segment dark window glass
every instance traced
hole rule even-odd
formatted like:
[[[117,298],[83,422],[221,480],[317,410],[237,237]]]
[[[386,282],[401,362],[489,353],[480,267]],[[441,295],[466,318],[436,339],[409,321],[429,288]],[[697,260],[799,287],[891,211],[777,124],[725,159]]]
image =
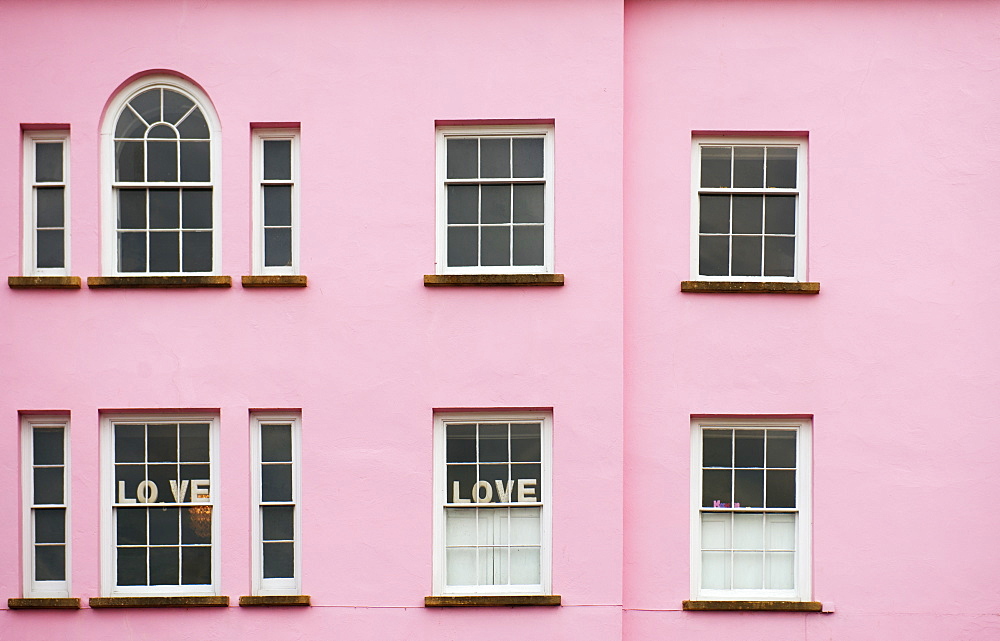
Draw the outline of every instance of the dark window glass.
[[[540,138],[513,138],[513,178],[527,178],[542,177],[544,172],[543,154],[544,150],[544,140]]]
[[[485,266],[507,266],[511,265],[510,252],[510,227],[505,226],[501,227],[481,227],[481,264]]]
[[[283,540],[290,540],[294,539],[294,506],[261,506],[262,528],[262,539],[266,541]]]
[[[796,467],[796,432],[789,430],[767,430],[767,467],[793,468]]]
[[[146,211],[146,205],[147,191],[142,189],[136,189],[134,190],[120,190],[118,193],[118,227],[121,229],[145,229],[147,224]]]
[[[758,236],[732,236],[732,275],[741,276],[761,276],[761,268],[762,238]]]
[[[182,272],[207,272],[212,270],[212,232],[192,232],[184,231],[183,236],[183,255]]]
[[[543,226],[539,225],[519,226],[513,228],[513,265],[520,266],[542,265],[544,261],[544,241]]]
[[[36,231],[36,266],[39,268],[61,268],[65,266],[64,259],[64,231],[60,229],[55,229],[51,230],[40,230]]]
[[[463,139],[451,138],[446,141],[447,155],[447,178],[451,179],[472,178],[478,178],[478,139]]]
[[[290,578],[294,576],[294,543],[263,543],[263,578]]]
[[[764,467],[764,430],[735,430],[735,467]]]
[[[479,223],[478,215],[479,203],[479,185],[447,185],[447,215],[449,224],[462,223]]]
[[[766,237],[764,243],[765,250],[764,257],[764,276],[794,276],[795,238],[783,236],[781,237]]]
[[[292,464],[269,464],[262,466],[261,474],[261,491],[262,501],[269,502],[292,501]]]
[[[292,187],[288,185],[267,185],[263,187],[264,203],[264,226],[291,226],[291,213]]]
[[[178,144],[174,141],[157,141],[149,140],[147,144],[147,181],[152,182],[173,182],[178,180]]]
[[[792,195],[786,196],[767,196],[765,200],[766,217],[765,222],[765,233],[772,234],[795,234],[795,210],[797,197]]]
[[[764,470],[748,469],[738,469],[734,471],[734,495],[733,500],[741,505],[741,507],[764,507]]]
[[[143,508],[119,508],[115,510],[116,517],[117,545],[145,545],[147,541],[147,510]]]
[[[479,462],[509,461],[508,444],[508,438],[509,424],[481,424],[479,427]]]
[[[265,266],[290,266],[292,262],[291,256],[292,252],[291,247],[291,229],[287,228],[269,228],[264,230],[264,262]]]
[[[263,140],[263,180],[291,180],[291,140]]]
[[[510,152],[511,138],[480,138],[480,178],[511,178],[511,159]]]
[[[526,423],[524,424],[511,424],[511,442],[510,446],[511,456],[511,461],[540,462],[541,458],[541,448],[540,423]]]
[[[203,504],[190,508],[181,508],[181,544],[206,544],[211,543],[212,521],[212,506]]]
[[[796,495],[795,470],[767,470],[767,503],[766,507],[777,508],[792,508],[796,506]]]
[[[210,137],[208,126],[203,114],[198,108],[192,112],[182,121],[178,125],[178,130],[182,139],[206,139]]]
[[[699,240],[699,274],[709,276],[725,276],[729,274],[729,236],[702,236]]]
[[[732,147],[701,147],[701,177],[700,186],[704,188],[727,188],[731,186]]]
[[[180,508],[172,507],[148,509],[149,523],[149,544],[154,545],[175,545],[179,544],[180,520]],[[162,488],[169,494],[169,487]],[[172,501],[173,496],[166,499]]]
[[[763,196],[733,195],[732,200],[732,234],[760,234],[762,230],[762,218]]]
[[[180,212],[179,205],[180,189],[150,189],[149,194],[149,228],[154,229],[178,229],[180,222]]]
[[[38,182],[62,182],[63,178],[63,142],[46,142],[48,143],[37,142],[35,145],[35,180]]]
[[[448,227],[448,265],[453,267],[458,266],[474,266],[478,264],[478,227]]]
[[[734,147],[733,172],[733,188],[760,188],[764,186],[764,147]]]
[[[515,481],[514,488],[512,491],[512,501],[516,501],[516,488],[518,479],[531,480],[535,481],[534,486],[528,486],[535,488],[534,496],[537,502],[541,500],[542,492],[541,464],[528,464],[518,463],[510,465],[510,478]]]
[[[513,185],[513,222],[518,223],[544,223],[544,185],[525,184]]]
[[[179,233],[175,231],[168,232],[150,232],[149,237],[149,271],[154,272],[175,272],[180,271]]]
[[[145,160],[144,143],[140,141],[133,142],[129,141],[120,141],[115,143],[116,151],[115,157],[116,173],[117,180],[121,182],[142,182],[144,178]]]
[[[206,424],[183,424],[179,426],[180,446],[180,460],[192,462],[205,462],[209,461],[209,426]]]
[[[179,579],[178,556],[180,551],[180,547],[151,547],[149,551],[149,585],[179,585]]]
[[[699,222],[699,229],[701,233],[730,233],[730,209],[731,195],[707,195],[701,194],[699,198],[700,217]]]
[[[143,119],[146,123],[151,124],[162,120],[161,99],[161,90],[157,88],[153,88],[145,91],[139,94],[130,101],[130,105]]]
[[[210,584],[212,579],[211,556],[211,547],[182,547],[182,578],[181,583],[185,585],[200,584]]]
[[[182,194],[182,224],[185,229],[211,229],[213,224],[212,217],[212,189],[183,189]]]
[[[261,461],[266,462],[290,462],[292,458],[292,447],[291,426],[287,424],[262,424],[261,429]]]
[[[168,89],[163,89],[163,120],[172,124],[176,124],[194,105],[192,101],[182,94]]]
[[[145,460],[145,430],[143,425],[115,425],[114,429],[115,433],[114,444],[115,442],[115,462],[141,462]]]
[[[63,187],[40,187],[35,189],[36,197],[36,226],[41,227],[62,227],[64,223],[64,208],[65,200]]]
[[[34,512],[34,539],[35,543],[65,543],[65,509],[36,509]]]
[[[797,147],[767,147],[767,187],[780,188],[796,188]]]
[[[446,458],[448,462],[476,462],[476,424],[455,424],[447,426],[447,435]]]
[[[42,546],[35,546],[35,580],[40,581],[61,581],[65,580],[65,546],[61,545],[46,545]]]
[[[61,504],[64,502],[63,489],[63,477],[64,471],[62,467],[45,467],[33,469],[34,480],[33,487],[35,504]]]
[[[210,182],[210,143],[206,141],[190,142],[180,142],[181,158],[181,165],[180,180],[184,182]]]
[[[134,585],[147,585],[147,548],[139,548],[117,547],[117,585],[121,586]]]
[[[34,465],[62,465],[64,461],[64,447],[63,443],[64,435],[63,428],[54,427],[50,428],[37,427],[32,430],[33,460]]]
[[[115,135],[116,138],[143,138],[148,124],[141,121],[130,109],[125,108],[117,121]]]
[[[481,185],[481,223],[511,223],[511,184],[503,185]]]
[[[703,432],[703,467],[732,467],[732,430],[724,429],[705,429]]]
[[[702,507],[713,507],[714,501],[718,501],[731,504],[732,498],[732,471],[728,469],[708,469],[702,471],[703,479],[703,490]]]
[[[446,482],[447,502],[454,502],[454,483],[459,482],[459,497],[465,499],[471,498],[471,489],[478,479],[477,465],[461,464],[449,464],[447,467],[447,480]]]
[[[124,272],[146,272],[146,232],[123,232],[119,234],[119,271]]]
[[[150,128],[147,133],[147,138],[158,139],[173,139],[177,138],[175,130],[169,126],[164,124],[159,124]]]

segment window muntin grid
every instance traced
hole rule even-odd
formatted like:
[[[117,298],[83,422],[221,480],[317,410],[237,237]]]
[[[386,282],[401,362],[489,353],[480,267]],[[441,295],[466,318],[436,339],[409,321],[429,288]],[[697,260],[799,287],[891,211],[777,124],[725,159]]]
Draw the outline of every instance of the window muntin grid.
[[[537,590],[541,583],[542,543],[542,424],[538,422],[466,422],[445,424],[445,584],[449,587],[462,586],[471,590],[478,586],[531,586]]]
[[[113,140],[117,270],[122,273],[176,273],[209,272],[213,271],[213,219],[211,135],[207,119],[193,97],[174,88],[157,86],[141,91],[127,102],[116,120]]]
[[[293,423],[280,421],[260,423],[260,476],[259,495],[261,573],[261,579],[295,579],[295,512],[296,508],[293,436]]]
[[[67,265],[67,242],[68,132],[31,132],[26,138],[29,154],[26,158],[25,175],[30,185],[29,204],[30,213],[29,266],[28,273],[43,275],[65,274]]]
[[[299,129],[260,129],[254,131],[254,271],[259,274],[293,274],[298,272],[299,170]]]
[[[702,429],[700,520],[701,589],[721,591],[746,590],[796,590],[797,571],[798,508],[797,504],[798,430],[793,428],[707,428]]]
[[[211,424],[205,421],[141,423],[116,421],[112,424],[113,476],[112,515],[113,565],[114,585],[133,592],[144,587],[171,587],[202,591],[213,583],[212,541],[214,496],[211,463]]]
[[[697,219],[697,273],[699,277],[715,278],[795,280],[800,269],[802,245],[801,202],[802,144],[775,144],[716,144],[702,143],[698,144],[696,201]]]
[[[30,546],[31,572],[28,583],[29,594],[56,593],[67,594],[67,548],[66,531],[68,508],[67,504],[66,469],[65,425],[49,424],[30,424],[30,511],[31,519]]]

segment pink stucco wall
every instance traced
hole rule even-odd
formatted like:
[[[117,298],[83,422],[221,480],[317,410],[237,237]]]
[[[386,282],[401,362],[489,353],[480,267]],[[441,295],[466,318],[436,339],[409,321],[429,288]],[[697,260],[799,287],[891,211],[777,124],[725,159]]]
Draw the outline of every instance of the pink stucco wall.
[[[20,274],[20,124],[68,122],[72,131],[72,274],[99,276],[99,129],[102,111],[116,87],[138,72],[157,68],[182,73],[204,87],[222,120],[222,273],[238,277],[250,269],[250,122],[301,122],[302,268],[310,283],[304,290],[156,290],[0,291],[0,415],[5,426],[0,468],[7,487],[0,554],[0,597],[20,595],[17,412],[59,409],[71,411],[73,596],[100,596],[98,412],[111,408],[219,408],[221,419],[221,592],[234,600],[229,610],[163,611],[0,612],[1,638],[240,639],[267,629],[271,638],[430,639],[479,637],[607,640],[618,635],[621,615],[622,243],[621,239],[622,5],[612,1],[476,3],[429,1],[392,3],[350,2],[4,2],[0,7],[0,83],[0,176],[0,273]],[[451,408],[553,408],[553,583],[566,608],[425,610],[422,599],[432,591],[432,411]],[[557,271],[568,276],[563,288],[424,288],[421,277],[434,273],[435,120],[546,119],[555,120]],[[302,501],[303,587],[314,607],[255,611],[235,607],[236,597],[250,593],[248,410],[252,408],[301,408],[303,419]]]
[[[1000,4],[993,2],[630,1],[626,3],[625,268],[626,321],[625,638],[925,640],[999,639],[996,539],[1000,518],[988,505],[997,488],[999,348],[995,327],[1000,297],[990,281],[999,265],[997,201],[1000,196]],[[833,614],[679,612],[688,595],[690,415],[699,414],[813,414],[813,598],[837,609]],[[823,286],[818,296],[681,294],[678,283],[689,277],[691,131],[727,132],[806,131],[809,137],[809,279]]]

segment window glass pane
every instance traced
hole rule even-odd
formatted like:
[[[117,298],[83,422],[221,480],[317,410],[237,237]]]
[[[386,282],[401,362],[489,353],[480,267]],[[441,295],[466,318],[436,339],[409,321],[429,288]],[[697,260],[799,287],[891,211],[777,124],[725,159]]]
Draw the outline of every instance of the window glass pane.
[[[543,177],[543,166],[544,138],[513,138],[513,177],[524,178]]]
[[[701,533],[702,538],[701,543],[702,550],[717,549],[724,550],[732,549],[732,514],[718,513],[703,513],[701,516],[702,520]]]
[[[212,525],[212,505],[198,505],[191,508],[181,508],[181,543],[186,544],[206,544],[211,543]]]
[[[292,262],[291,257],[291,228],[269,228],[264,230],[264,262],[265,266],[291,266]]]
[[[796,506],[796,493],[795,470],[767,470],[767,507],[778,508],[791,508]]]
[[[36,266],[39,268],[59,268],[64,267],[64,231],[61,229],[44,229],[36,231]]]
[[[476,462],[476,424],[455,424],[446,426],[446,461],[451,462]]]
[[[735,430],[735,467],[764,467],[764,430]]]
[[[725,276],[729,274],[729,236],[700,236],[699,241],[699,274],[707,276]]]
[[[117,547],[117,585],[123,586],[130,585],[147,585],[147,548],[137,548]]]
[[[541,541],[541,508],[511,508],[509,514],[510,538],[509,542],[514,545],[538,545]]]
[[[159,141],[149,140],[147,144],[147,180],[151,182],[173,182],[178,180],[177,158],[178,146],[175,141]]]
[[[261,497],[263,502],[278,501],[292,501],[292,464],[269,464],[261,467]]]
[[[766,515],[766,549],[771,550],[796,550],[796,514],[783,514],[779,513]]]
[[[161,90],[157,88],[153,88],[145,91],[139,94],[131,100],[129,104],[143,119],[147,123],[151,124],[162,120],[161,101]]]
[[[501,138],[485,137],[480,139],[480,178],[511,178],[511,159],[510,152],[511,138]]]
[[[158,464],[147,466],[146,479],[156,486],[155,488],[147,484],[141,493],[149,497],[150,502],[173,502],[170,481],[178,482],[178,468],[176,464]],[[136,488],[137,493],[140,491]]]
[[[210,584],[212,579],[211,558],[211,547],[182,547],[182,578],[181,583],[185,585],[198,584]]]
[[[180,222],[180,212],[179,205],[180,189],[150,189],[149,194],[149,228],[154,229],[178,229]]]
[[[460,266],[476,266],[478,262],[478,227],[448,227],[448,265],[453,267]]]
[[[466,139],[450,138],[446,140],[447,156],[447,178],[451,179],[472,178],[478,177],[478,139]]]
[[[291,225],[291,209],[292,189],[291,185],[265,185],[263,189],[264,201],[264,226],[286,226]]]
[[[35,580],[40,581],[65,581],[65,546],[61,545],[35,546]]]
[[[732,275],[741,276],[760,276],[762,270],[761,266],[762,250],[762,236],[732,236]]]
[[[509,424],[479,424],[479,461],[495,462],[496,461],[508,461],[508,440]]]
[[[209,461],[209,426],[206,424],[183,424],[179,426],[180,448],[180,461],[205,462]]]
[[[738,188],[744,187],[759,188],[764,186],[764,147],[734,147],[733,176],[733,187]]]
[[[448,548],[446,552],[447,579],[447,585],[475,585],[477,581],[476,571],[477,563],[477,549],[473,547],[460,547],[458,548]]]
[[[263,140],[263,180],[291,180],[291,140]]]
[[[147,127],[146,123],[143,123],[130,109],[126,108],[119,117],[116,125],[115,138],[143,138]]]
[[[540,423],[527,423],[525,424],[511,424],[511,461],[541,462],[541,450]]]
[[[116,150],[115,161],[117,180],[121,182],[142,182],[144,178],[145,160],[144,145],[142,141],[120,141],[115,143]]]
[[[183,236],[183,272],[208,272],[212,270],[212,232],[192,232],[184,231]]]
[[[192,101],[181,93],[168,89],[163,89],[163,121],[176,125],[178,122],[194,105]]]
[[[35,189],[36,199],[36,226],[41,227],[62,227],[64,223],[64,187],[40,187]]]
[[[702,553],[702,588],[707,589],[730,589],[731,585],[730,551],[707,551]]]
[[[210,143],[206,141],[180,143],[181,157],[181,163],[180,180],[186,182],[207,182],[211,181],[210,172]]]
[[[149,543],[153,545],[175,545],[179,544],[180,522],[180,509],[173,507],[163,507],[148,510],[149,522]],[[169,486],[162,489],[169,495]],[[172,495],[166,500],[172,500]]]
[[[447,209],[448,223],[452,224],[459,223],[470,223],[474,224],[478,222],[479,192],[479,185],[447,185]]]
[[[763,589],[763,552],[733,552],[733,569],[732,573],[733,583],[733,589]]]
[[[294,577],[294,544],[290,542],[284,543],[263,543],[263,578],[290,578]]]
[[[481,223],[511,223],[511,185],[481,185]]]
[[[178,125],[178,130],[182,139],[206,139],[210,137],[208,126],[204,116],[200,109],[197,109],[192,112],[182,121]]]
[[[147,191],[142,189],[136,190],[122,190],[118,191],[118,227],[121,229],[146,229],[146,205]]]
[[[146,134],[147,138],[166,139],[173,139],[177,138],[176,133],[172,127],[164,124],[159,124],[150,128]]]
[[[730,209],[731,195],[707,195],[701,194],[699,198],[699,232],[704,233],[730,233]]]
[[[183,480],[210,480],[210,466],[207,464],[193,464],[189,463],[180,465],[180,478]],[[202,488],[201,494],[210,494],[210,487],[208,492]],[[192,488],[192,501],[200,498],[195,496]]]
[[[511,265],[510,250],[510,226],[500,227],[481,227],[481,249],[482,253],[481,264],[485,266],[507,266]]]
[[[731,175],[732,147],[713,147],[707,146],[701,148],[701,175],[700,186],[704,188],[726,188],[731,187]]]
[[[446,545],[450,546],[463,545],[475,545],[477,541],[477,510],[473,510],[461,508],[447,508],[445,512],[446,518]]]
[[[261,460],[265,462],[292,462],[292,447],[291,426],[287,424],[263,424],[261,428]]]
[[[766,573],[765,586],[766,589],[795,589],[794,570],[794,552],[769,552],[765,554],[765,569]]]
[[[795,244],[795,237],[773,237],[769,236],[764,238],[764,276],[794,276]]]
[[[512,493],[511,502],[518,502],[518,480],[526,481],[525,486],[526,502],[540,502],[542,495],[542,486],[541,465],[537,464],[511,464],[511,479],[515,481]]]
[[[764,546],[764,516],[761,512],[753,514],[733,514],[733,548],[748,550],[762,550]]]
[[[456,502],[454,482],[459,482],[458,499],[471,499],[472,488],[478,479],[477,465],[459,464],[452,464],[447,466],[447,479],[446,484],[447,502]]]
[[[115,425],[114,429],[115,439],[115,462],[140,462],[145,460],[145,433],[144,426],[138,425]]]
[[[34,468],[33,475],[34,504],[61,504],[64,502],[63,493],[63,477],[64,471],[62,467],[47,468]]]
[[[150,585],[179,585],[179,578],[178,556],[180,551],[180,547],[151,547],[149,551],[149,579]]]
[[[65,509],[36,509],[33,511],[34,517],[34,543],[65,543]]]
[[[506,463],[501,464],[483,464],[479,466],[478,480],[487,483],[488,488],[482,486],[472,488],[474,493],[473,499],[475,503],[477,499],[491,502],[500,502],[507,498],[506,502],[515,500],[517,492],[511,491],[511,496],[507,497],[507,488],[510,477],[510,466]]]
[[[734,471],[734,495],[733,499],[735,503],[739,503],[740,507],[764,507],[764,470],[742,469],[738,469]]]
[[[731,506],[732,498],[732,470],[707,469],[702,472],[703,481],[702,488],[703,493],[702,504],[703,507],[714,507],[717,500],[720,503],[719,508],[724,506],[720,504],[726,504],[726,506]]]
[[[143,508],[117,508],[115,512],[117,537],[117,545],[143,545],[147,543],[147,510]]]
[[[49,428],[37,427],[32,430],[33,461],[34,465],[62,465],[64,461],[63,428]]]
[[[175,272],[180,271],[179,266],[180,258],[179,253],[179,232],[150,232],[149,237],[149,271],[154,272]]]
[[[703,450],[703,467],[728,467],[732,466],[732,439],[733,431],[726,429],[705,429],[703,432],[702,444]]]
[[[793,147],[767,147],[767,187],[780,188],[796,188],[797,148]]]
[[[182,193],[183,227],[187,229],[211,229],[213,225],[212,206],[212,189],[184,189]]]
[[[797,196],[767,196],[765,200],[766,214],[765,233],[772,234],[795,234],[795,211]]]
[[[796,466],[796,432],[792,430],[767,430],[766,436],[767,440],[767,467],[772,468],[776,467],[793,468]]]
[[[511,547],[510,552],[510,572],[509,583],[515,585],[537,584],[541,582],[540,574],[540,547]]]
[[[124,465],[126,464],[115,464],[115,485],[116,491],[115,500],[117,501],[119,484],[124,482],[125,486],[124,491],[127,497],[134,498],[136,494],[139,483],[146,479],[146,469],[144,465],[140,464]]]
[[[513,186],[513,221],[517,223],[544,223],[544,185],[524,184]]]
[[[762,230],[762,218],[763,196],[748,196],[734,195],[732,199],[732,234],[760,234]]]
[[[124,272],[146,272],[146,234],[143,232],[133,233],[123,232],[119,234],[119,271]]]
[[[35,145],[35,182],[62,182],[63,178],[63,142],[37,142]]]
[[[262,530],[262,539],[266,541],[285,540],[294,540],[294,506],[261,506]]]
[[[544,261],[544,234],[542,225],[531,225],[529,226],[517,226],[513,228],[513,265],[520,266],[542,265]]]

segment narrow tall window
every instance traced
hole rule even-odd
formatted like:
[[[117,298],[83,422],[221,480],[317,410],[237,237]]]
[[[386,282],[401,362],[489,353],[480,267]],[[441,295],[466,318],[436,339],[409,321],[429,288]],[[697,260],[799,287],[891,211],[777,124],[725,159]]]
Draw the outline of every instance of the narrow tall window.
[[[297,414],[259,414],[252,417],[252,447],[255,463],[255,476],[253,499],[257,507],[254,522],[254,593],[261,595],[288,595],[301,594],[298,513],[299,479],[298,461],[300,420]]]
[[[254,196],[254,273],[264,275],[299,274],[298,260],[299,192],[299,131],[295,129],[259,129],[254,131]]]
[[[63,417],[50,418],[30,416],[22,419],[22,431],[24,455],[24,504],[26,508],[25,529],[25,570],[24,593],[26,597],[69,597],[68,512],[68,494],[67,419]]]
[[[216,593],[217,579],[214,543],[217,539],[214,511],[217,505],[214,463],[216,419],[211,417],[163,417],[148,418],[105,417],[105,427],[110,457],[109,482],[106,487],[110,518],[110,596],[137,595],[211,595]]]
[[[114,116],[105,135],[109,137],[112,150],[110,208],[114,211],[108,222],[114,230],[110,259],[113,273],[129,275],[211,273],[218,269],[218,224],[216,177],[218,173],[218,152],[214,134],[215,119],[206,99],[189,83],[163,78],[161,83],[152,79],[123,92],[112,109]]]
[[[694,138],[694,167],[692,277],[699,280],[772,281],[805,281],[806,219],[806,140],[793,138],[741,139],[717,138]]]
[[[52,130],[48,131],[24,131],[23,169],[24,181],[24,274],[34,276],[67,275],[69,263],[68,249],[69,231],[68,191],[69,179],[69,130]]]
[[[695,599],[740,599],[809,600],[809,486],[809,424],[804,421],[695,421],[693,433],[694,460],[696,464],[692,493],[695,500],[693,578],[692,591]]]
[[[552,128],[548,126],[465,128],[438,129],[438,272],[445,274],[486,274],[549,273],[553,271],[553,239]]]
[[[436,573],[435,590],[438,595],[479,594],[550,594],[549,549],[549,416],[542,414],[449,415],[438,416],[436,488],[439,503],[437,525]]]

